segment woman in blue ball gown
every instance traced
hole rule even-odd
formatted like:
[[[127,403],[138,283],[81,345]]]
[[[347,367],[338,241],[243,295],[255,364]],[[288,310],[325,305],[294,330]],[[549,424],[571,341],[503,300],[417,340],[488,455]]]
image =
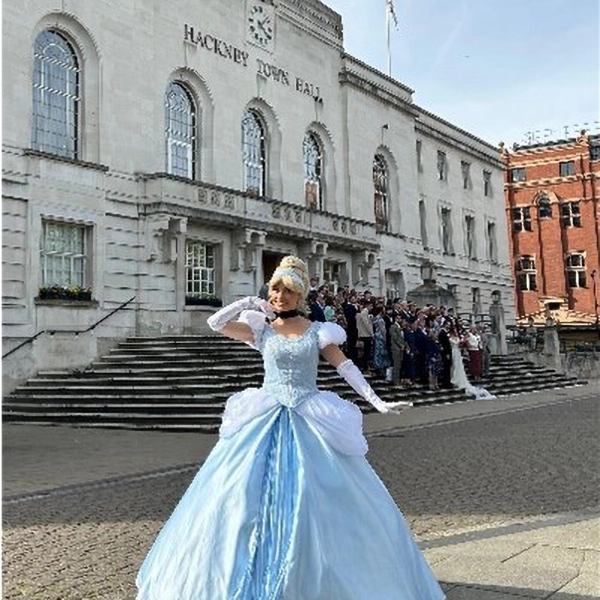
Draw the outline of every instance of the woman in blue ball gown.
[[[137,576],[138,600],[442,600],[444,596],[393,499],[366,460],[367,444],[362,432],[362,415],[358,407],[333,393],[319,390],[316,385],[319,356],[326,358],[361,396],[383,413],[400,408],[406,402],[386,403],[379,399],[352,362],[338,349],[345,339],[344,329],[333,323],[310,322],[298,313],[309,286],[306,264],[297,257],[285,257],[270,281],[270,303],[256,298],[244,298],[220,310],[208,320],[211,327],[229,337],[246,342],[262,353],[265,370],[264,385],[235,394],[227,401],[218,442],[155,541]]]

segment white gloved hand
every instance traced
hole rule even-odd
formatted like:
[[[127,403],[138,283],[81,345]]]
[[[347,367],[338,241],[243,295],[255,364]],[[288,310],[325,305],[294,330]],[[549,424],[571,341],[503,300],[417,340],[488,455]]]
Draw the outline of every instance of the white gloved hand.
[[[273,316],[273,310],[271,306],[267,301],[257,297],[247,296],[232,303],[222,308],[207,319],[207,323],[212,330],[216,331],[220,331],[230,322],[236,319],[243,310],[255,310],[264,312],[266,316]]]
[[[385,402],[379,398],[362,374],[353,362],[348,359],[336,367],[338,372],[360,396],[368,402],[378,411],[382,413],[395,412],[400,412],[400,407],[408,407],[413,406],[412,402],[405,401],[389,402]]]

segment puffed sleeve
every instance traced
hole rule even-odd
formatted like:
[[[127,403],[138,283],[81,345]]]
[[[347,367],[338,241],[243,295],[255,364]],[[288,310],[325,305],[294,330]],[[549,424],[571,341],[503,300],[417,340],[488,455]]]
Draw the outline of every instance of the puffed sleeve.
[[[260,351],[262,342],[262,338],[266,323],[266,317],[264,313],[260,311],[250,310],[243,310],[239,316],[238,321],[247,324],[252,329],[254,336],[254,342],[247,342],[248,345],[255,349]]]
[[[331,344],[339,346],[345,342],[346,338],[346,332],[342,327],[337,324],[329,322],[325,322],[320,325],[318,332],[319,348],[322,349]]]

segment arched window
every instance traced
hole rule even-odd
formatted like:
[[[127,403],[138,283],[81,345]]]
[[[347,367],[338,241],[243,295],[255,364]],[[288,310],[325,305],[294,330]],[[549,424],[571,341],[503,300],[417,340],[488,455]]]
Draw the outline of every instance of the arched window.
[[[167,173],[183,177],[194,178],[196,169],[196,126],[197,120],[195,104],[190,94],[181,84],[171,82],[167,88],[165,97],[166,129]]]
[[[45,30],[37,36],[34,46],[32,147],[38,150],[76,159],[79,153],[79,138],[80,84],[80,68],[76,53],[70,43],[60,34],[51,30]]]
[[[389,181],[387,164],[382,155],[375,155],[373,163],[374,205],[376,228],[386,230],[388,225],[388,183]]]
[[[323,157],[320,143],[316,135],[312,133],[307,133],[304,138],[303,145],[305,194],[306,206],[311,209],[324,210],[322,172],[323,174]]]
[[[265,195],[266,179],[266,156],[265,127],[261,118],[255,110],[246,110],[242,120],[242,152],[244,168],[244,183],[245,191],[261,196]]]
[[[544,195],[539,197],[538,202],[539,218],[552,218],[552,207],[551,202],[548,196]]]

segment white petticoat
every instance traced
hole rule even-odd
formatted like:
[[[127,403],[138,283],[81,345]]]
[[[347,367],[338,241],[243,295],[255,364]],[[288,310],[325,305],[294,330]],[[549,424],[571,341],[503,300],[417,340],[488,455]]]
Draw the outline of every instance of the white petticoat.
[[[220,437],[229,438],[233,436],[254,419],[271,411],[280,410],[292,410],[302,417],[312,427],[336,450],[344,454],[364,456],[369,449],[362,431],[363,416],[359,408],[331,391],[321,391],[310,397],[294,408],[285,407],[275,398],[262,388],[249,388],[241,392],[235,394],[228,399],[223,416],[220,432]]]

